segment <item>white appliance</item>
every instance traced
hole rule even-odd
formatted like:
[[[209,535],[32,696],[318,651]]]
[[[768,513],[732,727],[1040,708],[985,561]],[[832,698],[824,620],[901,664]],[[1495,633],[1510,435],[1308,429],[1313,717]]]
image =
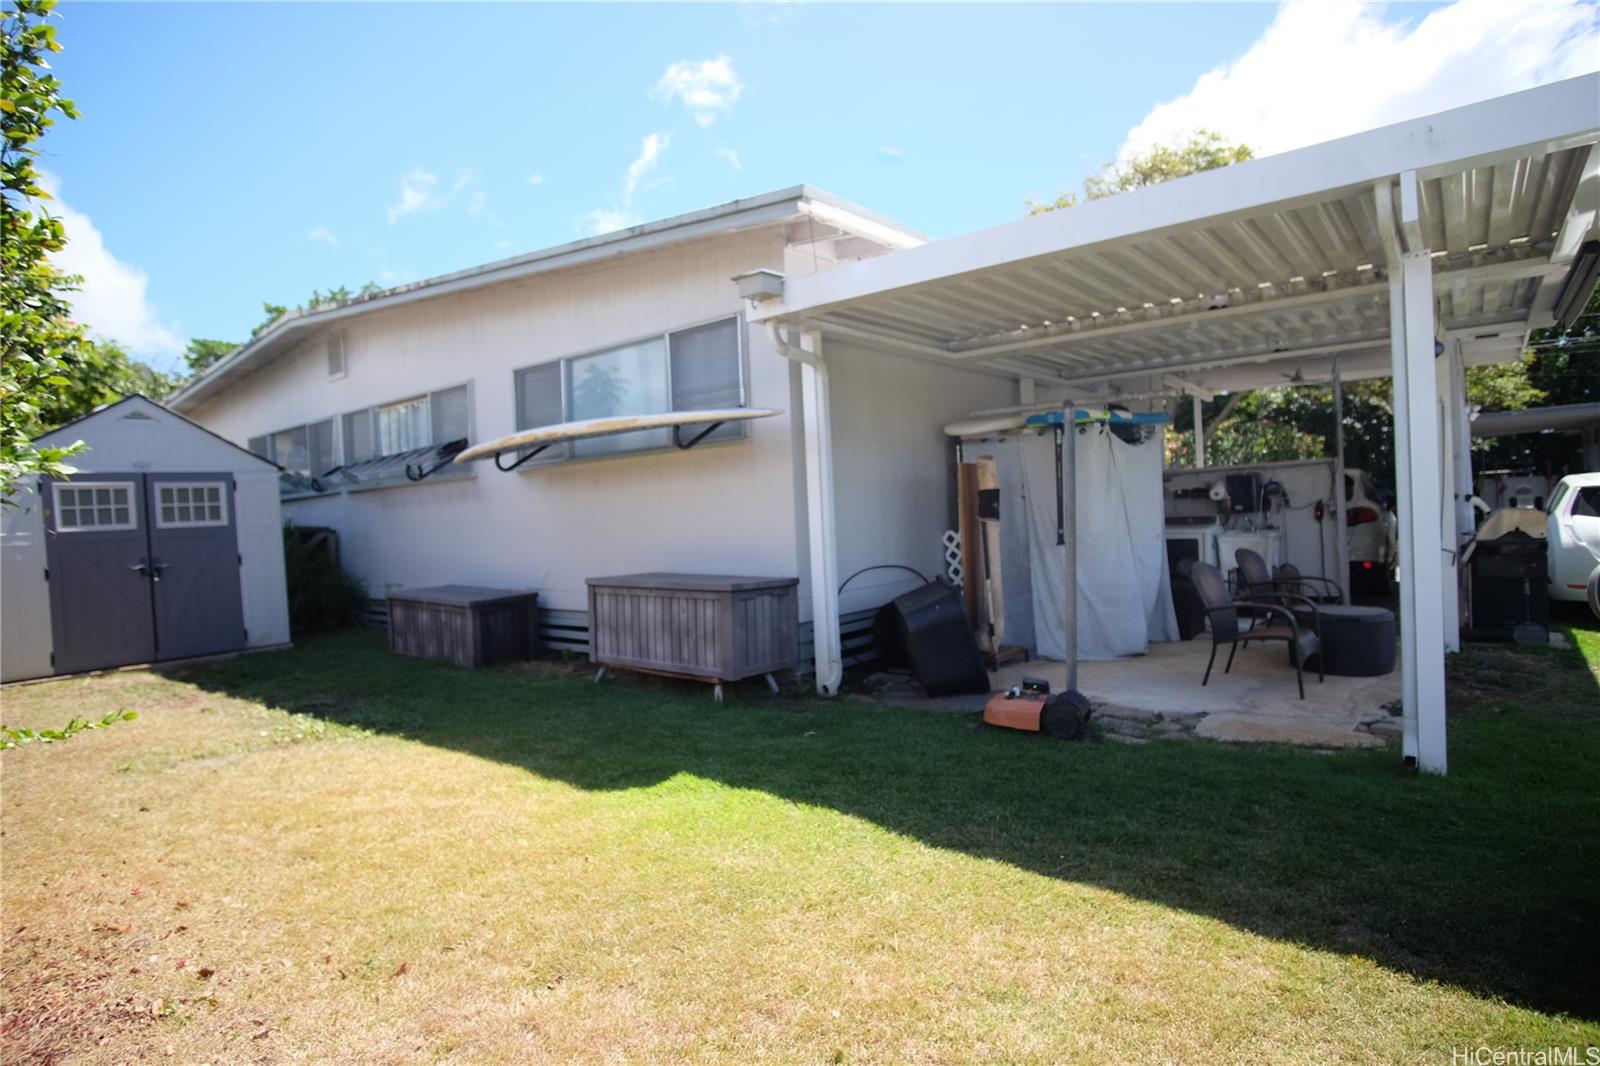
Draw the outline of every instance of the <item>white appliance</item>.
[[[1218,565],[1218,537],[1224,532],[1221,524],[1213,517],[1203,519],[1191,518],[1167,517],[1164,533],[1167,546],[1169,566],[1175,566],[1178,561],[1185,558],[1194,559],[1214,566]]]
[[[1222,531],[1217,534],[1217,546],[1222,561],[1219,567],[1224,573],[1230,573],[1237,568],[1236,551],[1241,548],[1253,550],[1265,559],[1269,572],[1274,570],[1284,561],[1283,530],[1272,529],[1256,531]]]

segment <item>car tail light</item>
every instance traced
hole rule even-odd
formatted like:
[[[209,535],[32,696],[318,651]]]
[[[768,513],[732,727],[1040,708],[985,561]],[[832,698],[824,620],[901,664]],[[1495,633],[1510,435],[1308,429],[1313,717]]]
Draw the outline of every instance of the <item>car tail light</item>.
[[[1362,561],[1361,565],[1363,570],[1370,571],[1374,569],[1374,563],[1371,561]]]
[[[1354,526],[1377,522],[1379,517],[1377,511],[1368,507],[1357,507],[1347,513],[1347,526]]]

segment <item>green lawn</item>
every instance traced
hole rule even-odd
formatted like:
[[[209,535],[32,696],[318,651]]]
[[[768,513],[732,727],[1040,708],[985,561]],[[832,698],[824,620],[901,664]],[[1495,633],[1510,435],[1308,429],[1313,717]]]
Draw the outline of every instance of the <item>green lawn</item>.
[[[971,717],[771,697],[742,686],[719,708],[701,687],[620,678],[600,686],[555,665],[477,674],[389,656],[378,635],[344,634],[174,678],[132,673],[6,690],[5,724],[40,728],[129,706],[141,717],[58,744],[3,753],[4,1032],[9,1060],[338,1061],[1258,1061],[1270,1057],[1447,1062],[1452,1046],[1600,1045],[1600,673],[1600,632],[1583,630],[1576,651],[1475,648],[1452,664],[1451,776],[1422,777],[1402,771],[1396,751],[1326,753],[1181,740],[1134,746],[1060,743],[979,728]]]

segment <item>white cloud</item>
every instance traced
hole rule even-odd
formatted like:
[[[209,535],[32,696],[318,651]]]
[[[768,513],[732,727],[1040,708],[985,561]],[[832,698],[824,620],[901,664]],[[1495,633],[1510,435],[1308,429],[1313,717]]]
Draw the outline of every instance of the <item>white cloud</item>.
[[[510,250],[514,247],[514,243],[509,239],[502,238],[497,240],[494,246],[496,250],[502,251],[506,251]]]
[[[716,156],[736,170],[742,169],[742,162],[738,152],[733,148],[719,147],[714,150]]]
[[[897,160],[901,159],[904,153],[901,148],[892,146],[881,146],[878,151],[881,156],[888,159]]]
[[[119,260],[106,248],[102,234],[94,227],[89,216],[70,207],[60,197],[60,181],[53,174],[41,173],[40,184],[54,197],[41,205],[62,222],[68,239],[67,246],[50,258],[65,273],[81,276],[80,290],[67,294],[75,319],[88,327],[91,333],[116,341],[138,356],[176,355],[184,348],[184,339],[162,320],[148,298],[149,275],[137,267]]]
[[[1600,14],[1594,6],[1573,0],[1461,0],[1418,19],[1385,19],[1385,6],[1327,2],[1282,4],[1272,25],[1239,59],[1203,74],[1185,96],[1157,105],[1128,135],[1118,157],[1177,140],[1200,128],[1217,129],[1229,139],[1249,144],[1260,154],[1273,154],[1600,69]]]
[[[330,230],[322,226],[317,226],[308,231],[306,236],[311,241],[324,244],[330,247],[339,247],[341,243],[339,238]]]
[[[681,100],[698,125],[709,126],[720,116],[730,115],[743,90],[743,86],[728,56],[724,54],[714,59],[698,61],[678,61],[670,64],[651,92],[653,97],[668,103],[675,99]]]
[[[400,200],[388,208],[388,221],[392,223],[402,216],[424,210],[434,210],[445,202],[437,193],[439,178],[434,174],[419,167],[401,177],[400,186]]]
[[[622,182],[620,200],[611,206],[597,208],[580,217],[581,228],[591,234],[597,235],[622,229],[638,224],[641,219],[634,206],[636,196],[644,180],[655,167],[671,142],[671,132],[653,132],[643,137],[639,154],[627,168]]]
[[[540,186],[544,181],[544,176],[539,172],[535,172],[529,175],[529,183],[534,186]]]

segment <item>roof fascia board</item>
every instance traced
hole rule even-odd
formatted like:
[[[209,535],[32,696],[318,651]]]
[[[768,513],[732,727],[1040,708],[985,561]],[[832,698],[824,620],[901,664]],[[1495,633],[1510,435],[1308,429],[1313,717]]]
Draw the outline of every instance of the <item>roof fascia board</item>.
[[[479,287],[513,281],[695,239],[741,231],[791,219],[801,213],[800,205],[809,200],[827,204],[840,226],[862,229],[864,236],[895,231],[915,238],[916,234],[829,195],[802,185],[645,225],[435,277],[383,292],[376,296],[323,309],[290,313],[170,398],[167,405],[177,411],[193,407],[236,371],[270,356],[298,340],[301,334],[371,311],[394,308]]]
[[[784,318],[847,301],[1068,251],[1086,251],[1134,236],[1156,237],[1200,221],[1222,221],[1271,207],[1281,210],[1367,187],[1409,170],[1423,179],[1532,153],[1561,150],[1593,142],[1600,133],[1600,73],[1571,79],[1304,148],[1168,182],[814,274],[790,278],[784,300],[753,311],[752,321]]]

